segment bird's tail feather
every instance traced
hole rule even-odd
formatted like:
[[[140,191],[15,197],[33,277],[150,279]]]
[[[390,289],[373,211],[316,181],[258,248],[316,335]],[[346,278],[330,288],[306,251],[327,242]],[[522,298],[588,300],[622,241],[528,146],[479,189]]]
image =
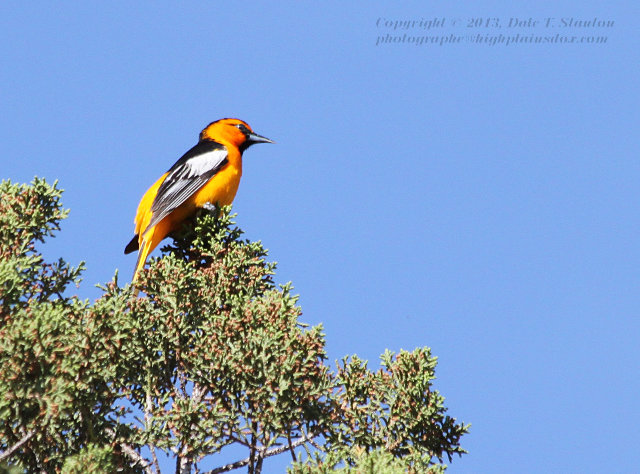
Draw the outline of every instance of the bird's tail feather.
[[[133,276],[133,281],[136,281],[140,271],[144,266],[149,253],[152,247],[152,239],[150,238],[144,240],[138,254],[136,265]]]

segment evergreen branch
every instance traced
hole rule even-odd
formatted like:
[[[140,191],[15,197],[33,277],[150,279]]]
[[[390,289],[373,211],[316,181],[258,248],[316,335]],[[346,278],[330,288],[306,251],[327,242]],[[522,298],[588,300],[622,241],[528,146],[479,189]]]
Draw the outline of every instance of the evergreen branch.
[[[151,413],[152,407],[152,402],[151,395],[147,389],[146,397],[145,410],[145,430],[148,430],[150,426]],[[159,465],[158,459],[156,454],[155,445],[152,444],[149,446],[152,457],[153,464],[156,474],[161,472]]]
[[[35,431],[31,430],[21,439],[15,444],[11,447],[5,450],[4,452],[0,453],[0,461],[2,461],[10,456],[23,445],[27,442],[35,435]]]
[[[128,456],[133,462],[134,460],[134,465],[137,464],[144,468],[146,474],[154,474],[151,468],[151,464],[138,453],[134,448],[129,445],[125,443],[121,443],[120,445],[122,452]]]
[[[278,447],[267,450],[263,448],[257,448],[255,449],[261,452],[261,457],[265,458],[271,456],[280,454],[288,450],[293,449],[304,444],[304,443],[309,442],[314,438],[318,436],[318,434],[311,435],[306,435],[290,444],[283,445]],[[216,468],[203,474],[217,474],[230,471],[247,465],[251,462],[251,457],[244,458],[245,459]]]
[[[125,443],[119,443],[120,448],[121,448],[123,453],[127,455],[134,463],[133,465],[140,465],[144,469],[146,474],[154,474],[151,468],[151,463],[141,456],[132,446]],[[116,434],[114,430],[110,428],[107,428],[106,431],[110,436],[116,437]]]

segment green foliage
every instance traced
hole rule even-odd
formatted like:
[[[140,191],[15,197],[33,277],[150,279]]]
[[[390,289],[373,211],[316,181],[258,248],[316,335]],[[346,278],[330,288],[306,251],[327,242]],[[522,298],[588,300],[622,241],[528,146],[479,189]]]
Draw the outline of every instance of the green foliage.
[[[339,389],[336,395],[342,406],[340,422],[334,425],[327,440],[330,446],[351,446],[373,448],[381,448],[406,461],[418,471],[425,471],[436,457],[441,463],[445,454],[450,461],[453,454],[463,453],[459,446],[460,439],[466,430],[463,425],[457,425],[454,419],[445,415],[444,398],[432,388],[432,382],[435,378],[436,357],[432,357],[428,348],[420,348],[412,352],[402,351],[398,354],[388,351],[381,356],[382,368],[376,372],[369,371],[366,363],[355,356],[350,359],[345,358],[338,367],[337,380]]]
[[[98,474],[111,474],[118,471],[119,468],[111,446],[102,446],[91,444],[77,454],[67,457],[61,471],[64,474],[83,474],[87,473]]]
[[[289,286],[276,287],[272,279],[274,265],[265,262],[266,252],[259,243],[240,240],[240,233],[227,216],[205,214],[198,221],[193,231],[179,237],[167,256],[153,262],[150,269],[142,273],[139,284],[148,297],[131,300],[131,310],[134,329],[126,357],[137,369],[126,383],[126,393],[131,404],[146,414],[146,422],[138,429],[137,443],[149,443],[180,456],[188,466],[194,460],[219,451],[225,446],[234,443],[246,446],[258,465],[263,452],[277,444],[286,443],[288,437],[297,438],[303,430],[315,430],[328,406],[325,395],[332,388],[328,370],[324,363],[324,337],[320,327],[307,330],[298,324],[299,308]]]
[[[0,464],[0,474],[22,474],[24,471],[19,467],[14,465],[10,465],[4,462],[3,462],[1,463]]]
[[[103,295],[92,304],[63,294],[68,285],[78,282],[82,265],[75,268],[62,261],[46,264],[34,245],[57,230],[67,212],[60,206],[60,190],[37,179],[29,186],[0,183],[0,312],[0,458],[30,471],[76,472],[89,465],[89,472],[159,472],[158,450],[175,458],[177,472],[192,472],[205,457],[215,456],[231,444],[246,448],[247,458],[212,470],[212,474],[246,466],[249,473],[260,473],[265,457],[288,452],[296,461],[291,472],[308,473],[333,472],[438,472],[442,458],[463,453],[459,440],[468,428],[446,415],[442,397],[432,388],[436,360],[427,348],[382,355],[382,368],[372,373],[358,357],[344,358],[333,371],[327,363],[322,326],[310,328],[299,322],[300,310],[290,284],[278,286],[273,281],[275,265],[266,261],[267,253],[260,243],[245,240],[226,210],[203,211],[141,275],[135,285],[119,286],[117,278],[103,287]]]
[[[363,448],[337,448],[331,450],[323,456],[317,456],[314,462],[300,463],[294,463],[292,467],[288,469],[288,474],[328,474],[332,473],[347,474],[404,474],[408,472],[424,474],[442,474],[445,470],[444,466],[434,465],[418,472],[406,459],[397,457],[387,451],[380,449],[369,451]],[[353,465],[345,464],[344,459],[350,459]]]
[[[36,178],[31,185],[19,185],[6,181],[0,182],[0,265],[0,281],[2,285],[0,296],[0,316],[5,316],[10,312],[26,306],[27,301],[43,302],[54,296],[60,297],[60,304],[66,301],[59,296],[70,283],[79,283],[79,276],[83,268],[83,263],[74,269],[61,259],[55,263],[45,263],[40,254],[35,251],[35,242],[44,242],[45,237],[52,236],[59,228],[60,221],[67,216],[68,210],[63,209],[60,200],[62,191],[57,188],[57,182],[50,186],[44,180]]]
[[[54,264],[46,263],[35,248],[35,244],[59,229],[59,223],[67,214],[60,204],[61,190],[36,178],[31,186],[13,184],[7,181],[0,182],[0,256],[0,421],[0,446],[4,452],[16,445],[20,446],[9,459],[30,470],[54,471],[59,469],[69,453],[77,452],[92,442],[114,442],[118,426],[113,406],[118,395],[112,390],[118,366],[112,363],[121,337],[118,321],[125,318],[124,314],[106,310],[98,304],[91,310],[86,302],[62,294],[71,283],[78,283],[82,265],[74,268],[61,260]]]

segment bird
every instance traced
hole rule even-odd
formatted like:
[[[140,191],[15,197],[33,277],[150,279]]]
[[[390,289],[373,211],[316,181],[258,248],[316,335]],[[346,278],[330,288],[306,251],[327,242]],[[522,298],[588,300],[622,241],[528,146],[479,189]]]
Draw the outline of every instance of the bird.
[[[198,143],[189,150],[145,192],[138,206],[134,221],[135,227],[135,235],[125,247],[124,253],[128,254],[138,250],[138,257],[133,276],[133,281],[137,280],[140,271],[144,266],[148,256],[162,240],[174,231],[180,229],[185,221],[193,216],[199,208],[206,208],[213,205],[226,206],[233,202],[238,189],[242,172],[242,153],[253,144],[262,143],[276,143],[266,137],[256,134],[246,122],[235,118],[224,118],[208,124],[200,133]]]

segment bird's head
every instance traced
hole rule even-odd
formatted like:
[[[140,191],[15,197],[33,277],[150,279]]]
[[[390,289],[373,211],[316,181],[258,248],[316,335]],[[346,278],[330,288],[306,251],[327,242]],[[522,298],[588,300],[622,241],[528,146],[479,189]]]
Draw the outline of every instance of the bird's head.
[[[233,118],[225,118],[211,123],[200,133],[200,140],[212,140],[223,144],[226,142],[238,147],[242,152],[250,146],[257,143],[274,143],[273,141],[263,136],[254,133],[249,125],[245,122],[241,120]]]

